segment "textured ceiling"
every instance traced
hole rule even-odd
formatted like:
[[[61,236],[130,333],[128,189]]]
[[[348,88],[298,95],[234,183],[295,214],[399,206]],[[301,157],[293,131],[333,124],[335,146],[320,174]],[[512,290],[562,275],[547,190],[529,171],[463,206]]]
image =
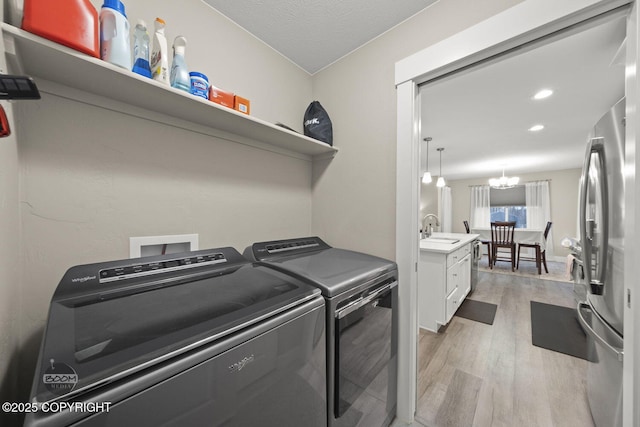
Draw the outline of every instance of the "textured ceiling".
[[[311,74],[315,73],[422,10],[437,0],[403,0],[399,1],[383,0],[252,0],[248,1],[222,0],[202,0]]]

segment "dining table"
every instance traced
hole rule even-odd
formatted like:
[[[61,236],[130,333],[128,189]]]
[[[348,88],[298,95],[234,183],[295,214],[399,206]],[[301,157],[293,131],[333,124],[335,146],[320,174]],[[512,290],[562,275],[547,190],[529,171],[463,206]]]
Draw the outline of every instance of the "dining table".
[[[540,245],[541,251],[545,250],[546,242],[544,238],[544,229],[522,228],[514,228],[514,243],[524,243],[533,244],[537,243]],[[490,227],[473,227],[470,232],[480,235],[479,240],[486,240],[490,242],[492,240]]]

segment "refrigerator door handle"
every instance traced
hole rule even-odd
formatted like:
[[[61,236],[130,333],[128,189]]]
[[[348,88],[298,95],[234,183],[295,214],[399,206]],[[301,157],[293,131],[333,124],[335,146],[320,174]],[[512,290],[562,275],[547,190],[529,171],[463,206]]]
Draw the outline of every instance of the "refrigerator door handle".
[[[590,139],[582,172],[580,192],[580,228],[584,268],[586,281],[592,293],[598,295],[602,295],[606,274],[607,264],[609,216],[607,207],[609,196],[608,191],[604,144],[604,138],[599,137]],[[594,270],[598,277],[593,277],[593,254],[594,250],[593,241],[596,226],[595,219],[587,219],[587,209],[591,167],[594,153],[597,155],[597,168],[598,174],[595,180],[600,184],[601,205],[600,210],[601,217],[599,247],[595,247],[598,264]]]
[[[623,349],[612,346],[608,341],[596,333],[596,332],[588,323],[582,314],[582,310],[585,309],[589,310],[595,318],[605,326],[606,328],[611,329],[600,317],[596,312],[592,310],[588,303],[580,302],[577,306],[577,312],[579,321],[585,332],[601,345],[617,357],[618,361],[622,362],[624,357],[624,353]],[[613,330],[610,331],[615,334]]]

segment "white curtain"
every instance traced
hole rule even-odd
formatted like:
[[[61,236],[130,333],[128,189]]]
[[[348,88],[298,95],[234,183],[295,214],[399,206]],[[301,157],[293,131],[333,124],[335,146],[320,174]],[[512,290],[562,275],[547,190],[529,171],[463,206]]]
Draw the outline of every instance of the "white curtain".
[[[551,216],[549,188],[549,181],[537,181],[525,183],[526,213],[527,228],[538,229],[545,229],[547,222],[551,220]],[[553,239],[552,241],[553,226],[547,239],[546,247],[547,257],[553,256]]]
[[[470,227],[473,228],[479,227],[484,228],[490,228],[490,219],[491,215],[490,210],[490,188],[487,184],[486,186],[474,186],[470,187]]]
[[[439,208],[440,210],[439,215],[441,226],[440,230],[443,232],[450,233],[452,232],[452,196],[451,187],[446,186],[440,189],[439,188],[440,198]]]

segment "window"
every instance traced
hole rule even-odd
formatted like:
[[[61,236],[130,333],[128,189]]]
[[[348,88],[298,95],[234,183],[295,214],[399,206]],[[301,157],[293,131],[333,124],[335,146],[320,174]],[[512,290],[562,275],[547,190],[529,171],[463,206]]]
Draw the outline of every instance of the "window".
[[[526,201],[525,186],[522,185],[507,189],[490,189],[490,218],[491,222],[498,221],[516,221],[516,228],[527,228]]]
[[[491,222],[500,221],[515,221],[516,223],[515,228],[527,228],[526,217],[526,206],[492,206],[490,209],[490,214]]]

